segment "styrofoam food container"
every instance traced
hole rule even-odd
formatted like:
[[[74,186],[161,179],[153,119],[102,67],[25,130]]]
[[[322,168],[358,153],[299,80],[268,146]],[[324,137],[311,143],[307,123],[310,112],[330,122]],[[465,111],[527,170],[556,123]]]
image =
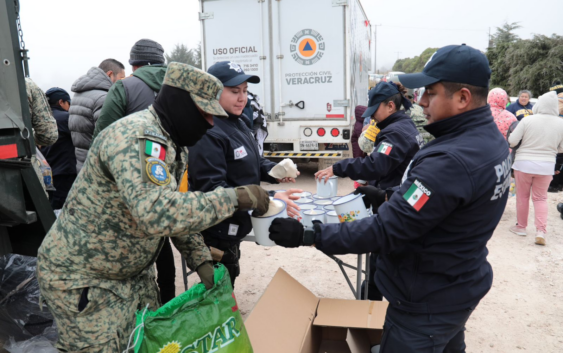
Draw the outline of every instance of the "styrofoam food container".
[[[303,221],[302,223],[304,227],[308,228],[312,228],[313,224],[312,222],[315,220],[318,220],[325,224],[325,214],[326,212],[322,210],[315,209],[313,210],[307,210],[303,212]]]
[[[274,246],[277,244],[269,238],[269,228],[272,222],[276,218],[287,218],[287,204],[283,200],[275,199],[274,198],[274,202],[283,204],[282,210],[276,214],[266,217],[251,217],[251,221],[254,231],[256,241],[259,245],[266,246]]]
[[[316,179],[317,189],[317,195],[321,196],[322,197],[328,198],[337,196],[337,190],[338,178],[337,176],[333,176],[328,179],[329,180],[321,179],[323,180]]]
[[[302,223],[303,219],[303,212],[307,210],[309,210],[316,209],[316,205],[312,204],[301,204],[303,205],[299,205],[300,209],[299,214],[299,216],[294,216],[293,218],[297,219],[298,221]]]
[[[349,194],[341,198],[333,203],[336,212],[338,216],[341,223],[350,222],[364,218],[369,217],[368,213],[364,204],[361,193],[357,195]]]
[[[340,223],[339,220],[337,213],[333,210],[326,212],[326,223]]]
[[[313,199],[307,198],[301,198],[299,199],[294,201],[295,203],[299,205],[306,204],[311,204],[313,203]]]
[[[294,193],[291,195],[295,196],[299,196],[301,198],[312,198],[312,194],[311,192],[303,191],[305,192],[298,193]]]

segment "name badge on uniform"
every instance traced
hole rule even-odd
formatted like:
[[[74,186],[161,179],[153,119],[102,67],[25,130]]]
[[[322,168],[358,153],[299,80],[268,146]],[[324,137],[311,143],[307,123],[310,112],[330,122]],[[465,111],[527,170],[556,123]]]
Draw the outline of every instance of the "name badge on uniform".
[[[247,156],[248,154],[244,146],[240,146],[242,147],[237,148],[234,150],[234,154],[235,160],[241,159]]]
[[[239,226],[240,225],[233,224],[229,224],[229,226],[228,235],[232,236],[236,236],[238,232]]]

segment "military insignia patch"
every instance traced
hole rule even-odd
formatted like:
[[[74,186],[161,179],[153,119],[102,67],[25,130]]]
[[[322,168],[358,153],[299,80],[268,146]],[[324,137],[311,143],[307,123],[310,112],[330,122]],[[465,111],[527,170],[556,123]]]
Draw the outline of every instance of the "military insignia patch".
[[[161,160],[157,158],[151,157],[146,159],[146,172],[149,180],[156,184],[160,186],[164,186],[170,184],[170,174],[167,165]]]

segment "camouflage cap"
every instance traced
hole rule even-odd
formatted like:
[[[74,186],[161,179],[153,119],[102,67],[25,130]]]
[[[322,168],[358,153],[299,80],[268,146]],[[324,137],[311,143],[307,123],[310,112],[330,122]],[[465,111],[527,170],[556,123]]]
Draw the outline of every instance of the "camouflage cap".
[[[163,84],[188,91],[197,106],[207,113],[211,114],[218,117],[227,117],[228,115],[219,103],[219,99],[223,90],[223,84],[215,77],[201,70],[189,65],[176,62],[172,62],[168,66],[164,79]]]

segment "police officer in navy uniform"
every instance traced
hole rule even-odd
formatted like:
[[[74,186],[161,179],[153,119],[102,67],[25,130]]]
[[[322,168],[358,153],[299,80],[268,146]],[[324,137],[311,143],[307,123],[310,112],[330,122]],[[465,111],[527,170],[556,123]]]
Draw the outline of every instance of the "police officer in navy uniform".
[[[313,229],[304,230],[300,224],[286,218],[273,220],[269,236],[279,245],[290,247],[313,245],[327,254],[361,254],[370,251],[380,253],[375,278],[378,287],[389,302],[381,345],[381,353],[438,352],[465,352],[464,327],[472,312],[491,287],[493,276],[491,265],[487,261],[487,243],[500,220],[506,204],[510,182],[511,161],[506,141],[496,127],[489,107],[486,102],[491,71],[487,59],[481,52],[466,45],[451,45],[439,49],[431,58],[421,73],[401,75],[399,80],[407,87],[426,87],[421,103],[429,124],[424,128],[436,138],[416,154],[405,175],[405,180],[389,200],[380,206],[378,215],[349,223],[333,224],[315,224]]]
[[[219,99],[219,103],[228,115],[228,119],[214,118],[214,125],[198,143],[189,149],[189,158],[188,177],[190,190],[208,192],[220,187],[229,188],[250,184],[259,184],[263,181],[275,184],[279,182],[296,182],[293,178],[276,179],[268,174],[276,164],[263,157],[251,131],[241,117],[247,102],[247,83],[260,83],[260,77],[253,75],[247,75],[236,62],[222,61],[209,67],[208,73],[218,78],[224,84],[224,89]],[[202,232],[205,243],[210,247],[214,261],[223,263],[229,272],[233,287],[236,278],[240,273],[240,241],[252,231],[250,216],[246,211],[234,212],[232,217]],[[290,196],[294,192],[302,192],[297,189],[291,189],[285,192],[270,192],[270,196],[284,200],[288,206],[287,212],[290,216],[298,214],[298,207],[292,200],[298,199],[298,196]]]
[[[365,157],[345,159],[315,174],[316,178],[322,180],[335,175],[342,177],[349,177],[354,180],[369,180],[371,185],[358,187],[355,192],[366,195],[364,202],[368,208],[372,207],[373,211],[377,214],[377,207],[384,202],[388,193],[387,189],[399,185],[407,167],[422,144],[422,137],[411,119],[404,110],[400,110],[401,106],[408,110],[412,105],[410,101],[406,96],[407,91],[400,83],[386,82],[379,82],[369,93],[368,107],[362,116],[367,119],[373,119],[377,121],[377,126],[380,130],[375,140],[373,152]],[[372,279],[368,284],[368,300],[382,300],[382,295]],[[370,258],[370,273],[375,274],[377,253],[371,253]]]
[[[411,119],[404,110],[400,110],[401,106],[408,110],[412,105],[408,98],[403,94],[407,92],[400,83],[396,84],[392,82],[379,82],[369,93],[368,108],[361,117],[369,119],[376,119],[377,127],[381,130],[377,135],[372,153],[366,157],[345,159],[327,168],[316,173],[315,177],[321,181],[335,175],[341,177],[348,177],[354,180],[367,180],[371,181],[382,190],[399,185],[402,177],[408,165],[422,144],[422,138]]]

